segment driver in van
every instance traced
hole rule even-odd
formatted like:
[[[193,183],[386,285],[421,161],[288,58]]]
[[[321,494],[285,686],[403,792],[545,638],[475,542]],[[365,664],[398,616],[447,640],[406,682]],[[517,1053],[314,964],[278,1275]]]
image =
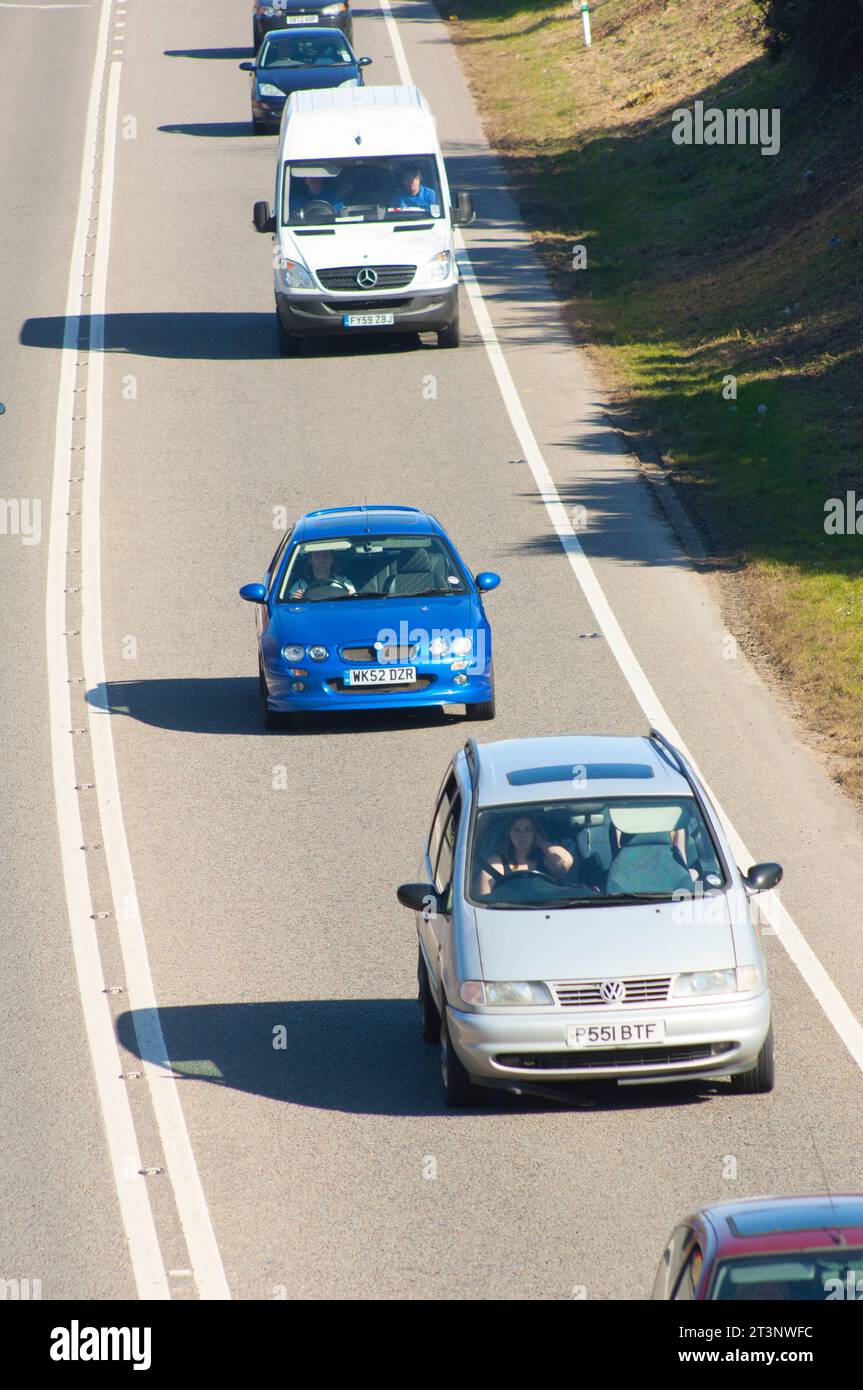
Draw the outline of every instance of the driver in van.
[[[333,196],[335,190],[325,189],[322,177],[304,176],[301,180],[292,177],[291,182],[290,213],[292,217],[299,215],[310,203],[323,201],[330,204],[336,213],[342,212],[345,204]],[[327,183],[333,182],[327,179]]]
[[[489,871],[481,870],[479,877],[479,896],[488,896],[505,875],[529,871],[541,872],[556,880],[562,878],[573,865],[573,856],[565,847],[549,843],[537,818],[527,814],[517,814],[506,818],[498,853],[492,853],[488,860]]]
[[[342,589],[350,593],[356,593],[355,586],[344,574],[333,574],[334,551],[329,550],[314,550],[308,557],[310,562],[306,577],[298,579],[291,584],[288,594],[290,600],[301,600],[309,588],[319,585]]]

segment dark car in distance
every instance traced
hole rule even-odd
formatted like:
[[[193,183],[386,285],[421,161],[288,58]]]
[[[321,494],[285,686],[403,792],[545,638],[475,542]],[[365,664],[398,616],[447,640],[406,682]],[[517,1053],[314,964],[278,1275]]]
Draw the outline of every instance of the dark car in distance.
[[[251,112],[253,128],[256,134],[278,130],[285,103],[293,91],[364,85],[362,69],[372,63],[369,57],[357,57],[343,33],[339,29],[322,27],[272,32],[265,37],[254,62],[244,61],[238,66],[251,74]]]
[[[267,33],[276,30],[314,26],[338,28],[352,42],[352,16],[348,0],[271,0],[271,4],[253,0],[253,43],[256,52]]]

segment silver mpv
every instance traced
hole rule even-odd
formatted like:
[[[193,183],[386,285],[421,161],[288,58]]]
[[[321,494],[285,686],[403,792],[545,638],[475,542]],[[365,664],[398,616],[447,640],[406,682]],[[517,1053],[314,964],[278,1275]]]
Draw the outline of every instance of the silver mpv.
[[[716,813],[688,762],[657,730],[646,737],[554,737],[467,744],[454,758],[442,782],[423,858],[420,882],[400,886],[398,901],[415,911],[419,938],[418,979],[423,1039],[441,1045],[445,1100],[450,1107],[474,1104],[487,1097],[487,1087],[560,1096],[560,1084],[599,1079],[631,1083],[730,1077],[732,1091],[765,1093],[773,1087],[773,1035],[765,963],[749,904],[750,895],[776,887],[783,874],[778,863],[757,864],[744,876],[736,864]]]

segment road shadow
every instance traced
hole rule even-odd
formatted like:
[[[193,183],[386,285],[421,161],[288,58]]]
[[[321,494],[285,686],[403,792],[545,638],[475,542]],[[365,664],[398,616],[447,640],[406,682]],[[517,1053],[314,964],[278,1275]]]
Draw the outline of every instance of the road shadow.
[[[212,48],[177,50],[164,50],[164,56],[203,60],[235,60],[240,61],[254,58],[254,49],[250,47],[235,47],[233,48]]]
[[[279,360],[274,312],[172,312],[113,313],[105,315],[103,352],[179,360],[228,361]],[[331,356],[339,358],[365,357],[423,350],[434,351],[416,334],[358,333],[356,337],[322,337],[308,341],[301,357],[284,361],[284,372],[303,371],[303,360]],[[50,349],[62,349],[68,320],[62,315],[26,319],[18,337],[22,346]],[[88,315],[80,319],[78,346],[81,351],[91,350],[92,321]],[[477,337],[464,340],[462,350],[481,348],[481,340]]]
[[[257,141],[258,139],[249,121],[182,123],[160,125],[157,129],[162,133],[186,135],[194,137],[215,138],[229,138],[242,137]]]
[[[332,713],[301,714],[288,732],[268,731],[263,727],[260,705],[258,678],[254,676],[203,678],[179,678],[112,682],[88,690],[86,698],[90,706],[161,729],[193,734],[257,736],[282,740],[368,733],[387,735],[419,727],[473,724],[462,712],[450,713],[441,707],[419,707],[412,709],[354,711],[340,708]]]
[[[634,1089],[594,1085],[575,1089],[562,1101],[490,1091],[487,1105],[472,1111],[447,1111],[442,1098],[438,1047],[423,1044],[418,1034],[418,1005],[414,999],[361,999],[283,1000],[167,1007],[158,1011],[167,1056],[159,1053],[155,1010],[126,1011],[117,1018],[117,1037],[128,1052],[184,1079],[184,1083],[219,1085],[254,1095],[312,1108],[355,1114],[405,1116],[448,1114],[475,1116],[517,1109],[544,1112],[565,1108],[599,1110],[640,1110],[701,1104],[717,1091],[712,1083]]]

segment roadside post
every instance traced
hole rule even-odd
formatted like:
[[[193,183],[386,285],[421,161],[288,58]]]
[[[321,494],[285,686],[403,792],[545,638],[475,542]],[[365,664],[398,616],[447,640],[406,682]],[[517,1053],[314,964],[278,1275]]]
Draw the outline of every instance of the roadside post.
[[[588,0],[572,0],[574,10],[580,8],[583,23],[584,37],[584,42],[586,47],[591,47],[591,31]]]

